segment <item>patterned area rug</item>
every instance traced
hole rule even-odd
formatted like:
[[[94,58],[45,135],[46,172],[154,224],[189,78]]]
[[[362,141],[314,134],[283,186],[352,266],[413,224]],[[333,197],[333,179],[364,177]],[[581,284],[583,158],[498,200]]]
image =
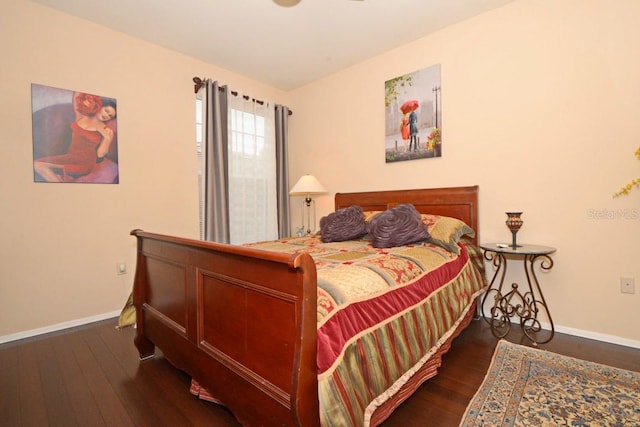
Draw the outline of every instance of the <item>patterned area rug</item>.
[[[480,388],[468,406],[460,426],[622,426],[640,426],[640,373],[615,368],[511,343],[501,340],[497,345],[489,370]]]

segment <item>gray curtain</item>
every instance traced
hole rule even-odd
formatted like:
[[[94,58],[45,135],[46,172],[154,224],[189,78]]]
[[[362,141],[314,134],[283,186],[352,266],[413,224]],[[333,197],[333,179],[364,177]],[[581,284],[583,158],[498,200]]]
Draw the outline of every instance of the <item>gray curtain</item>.
[[[287,154],[288,150],[288,119],[290,112],[286,106],[276,105],[275,110],[276,155],[277,191],[278,227],[278,233],[280,238],[282,238],[290,236],[289,183],[288,162]]]
[[[230,92],[226,86],[221,88],[218,83],[207,79],[205,83],[204,141],[205,157],[205,211],[204,218],[205,227],[204,239],[222,243],[230,243],[229,214],[228,171],[228,104],[227,100]],[[286,237],[290,235],[288,162],[287,154],[288,134],[288,119],[290,112],[286,106],[276,105],[275,110],[277,197],[278,233],[279,237]]]
[[[228,203],[228,185],[227,106],[228,91],[226,87],[220,88],[217,81],[213,82],[207,78],[205,85],[204,139],[203,143],[205,151],[205,212],[204,216],[205,230],[205,239],[221,243],[229,243],[230,238],[228,214],[229,210]]]

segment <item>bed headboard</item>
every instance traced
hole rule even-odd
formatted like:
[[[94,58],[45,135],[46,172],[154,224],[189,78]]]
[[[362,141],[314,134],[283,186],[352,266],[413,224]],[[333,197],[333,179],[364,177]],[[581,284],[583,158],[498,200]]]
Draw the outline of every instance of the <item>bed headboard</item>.
[[[405,190],[379,191],[348,193],[335,193],[335,210],[358,204],[365,211],[382,211],[399,204],[406,203],[412,203],[419,212],[452,217],[460,219],[475,230],[474,244],[478,244],[479,229],[478,214],[478,198],[479,186],[475,186]]]

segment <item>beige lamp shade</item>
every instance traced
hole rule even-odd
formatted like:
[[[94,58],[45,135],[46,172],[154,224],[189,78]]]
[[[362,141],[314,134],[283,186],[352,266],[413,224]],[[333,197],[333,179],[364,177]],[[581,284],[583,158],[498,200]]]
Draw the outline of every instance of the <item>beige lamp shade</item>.
[[[293,196],[307,196],[315,194],[323,194],[327,192],[323,185],[312,175],[307,174],[302,176],[290,190],[289,194]]]
[[[280,6],[285,7],[291,7],[296,5],[302,0],[273,0],[273,2]]]

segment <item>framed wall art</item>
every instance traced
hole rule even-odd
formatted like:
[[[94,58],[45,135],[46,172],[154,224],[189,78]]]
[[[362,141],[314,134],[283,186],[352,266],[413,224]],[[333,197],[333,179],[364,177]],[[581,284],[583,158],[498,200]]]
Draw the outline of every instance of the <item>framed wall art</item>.
[[[421,70],[385,81],[385,159],[386,163],[427,158],[442,157],[441,96],[441,66],[437,64]]]
[[[89,183],[119,184],[117,136],[117,104],[114,98],[35,84],[32,84],[32,129],[34,182]]]

